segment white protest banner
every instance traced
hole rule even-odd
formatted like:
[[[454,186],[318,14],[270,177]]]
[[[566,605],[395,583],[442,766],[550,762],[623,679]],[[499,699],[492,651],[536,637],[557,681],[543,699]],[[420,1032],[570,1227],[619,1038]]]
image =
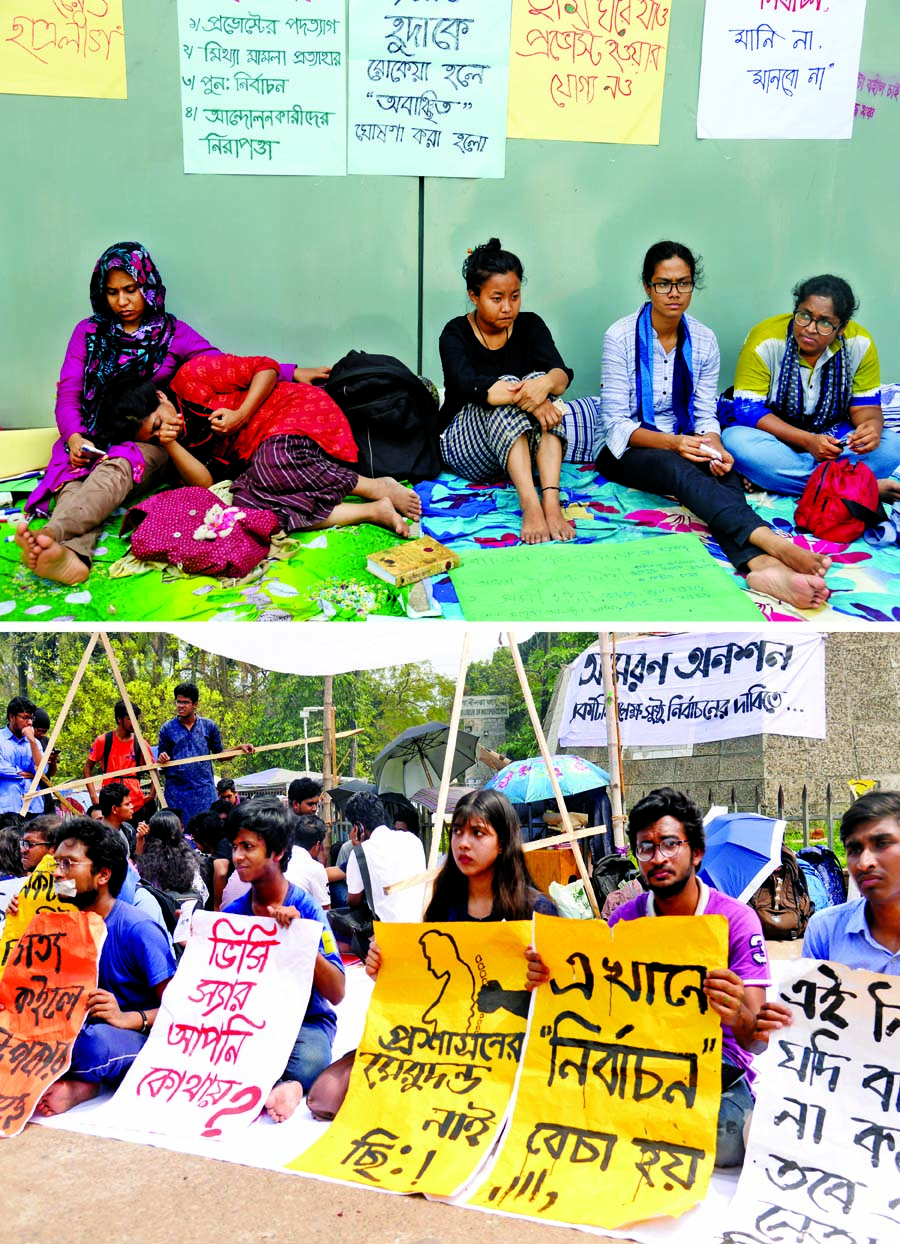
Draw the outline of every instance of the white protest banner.
[[[759,139],[850,139],[852,132],[866,0],[706,0],[697,127],[699,138]]]
[[[756,1103],[742,1176],[719,1238],[725,1244],[774,1244],[775,1240],[819,1244],[897,1244],[900,1227],[900,979],[813,960],[799,960],[784,976],[777,996],[794,1009],[793,1025],[776,1033],[759,1068]]]
[[[627,746],[666,746],[769,733],[824,739],[826,732],[824,635],[795,629],[785,638],[772,638],[769,632],[680,634],[619,643],[615,659],[621,744]],[[558,742],[565,746],[601,746],[606,744],[606,711],[599,646],[586,650],[572,666]]]
[[[351,0],[348,144],[349,173],[502,178],[505,170],[506,127],[511,0],[461,4],[456,0],[428,0],[427,9],[416,0]]]
[[[238,6],[229,0],[178,0],[184,167],[187,173],[266,175],[343,175],[346,170],[346,80],[344,0],[308,0],[300,7],[295,0],[263,0]]]
[[[107,1119],[129,1129],[216,1138],[246,1128],[256,1117],[289,1058],[307,1007],[322,927],[316,921],[295,920],[285,929],[269,918],[203,912],[194,915],[191,936],[177,971],[168,986],[150,1036],[107,1109]]]

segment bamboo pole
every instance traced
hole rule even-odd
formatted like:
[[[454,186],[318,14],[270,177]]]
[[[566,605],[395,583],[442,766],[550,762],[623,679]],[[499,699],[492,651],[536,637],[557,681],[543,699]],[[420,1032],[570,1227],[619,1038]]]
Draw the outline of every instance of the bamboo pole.
[[[593,886],[579,846],[576,841],[575,834],[558,780],[553,767],[552,759],[540,720],[538,716],[517,643],[512,632],[507,632],[507,639],[533,729],[537,740],[540,752],[545,764],[561,817],[564,831],[561,837],[570,844],[577,867],[582,880],[593,912],[596,918],[600,919],[600,912]]]
[[[443,826],[443,821],[448,799],[450,782],[461,714],[461,707],[469,661],[470,632],[466,629],[464,636],[445,752],[445,757],[433,822],[432,836],[429,855],[429,870],[434,869],[440,848]]]
[[[134,706],[124,682],[119,664],[106,632],[101,632],[101,638],[112,670],[113,676],[127,710],[138,746],[135,752],[135,757],[140,756],[145,759],[153,757],[146,744]],[[158,807],[162,809],[167,806],[163,790],[156,769],[150,769],[150,778],[155,794]]]
[[[617,685],[611,651],[611,637],[609,632],[599,632],[599,637],[604,695],[606,704],[607,746],[611,783],[609,788],[612,811],[614,845],[617,851],[624,853],[626,849],[625,820],[623,800],[621,745],[619,731]]]

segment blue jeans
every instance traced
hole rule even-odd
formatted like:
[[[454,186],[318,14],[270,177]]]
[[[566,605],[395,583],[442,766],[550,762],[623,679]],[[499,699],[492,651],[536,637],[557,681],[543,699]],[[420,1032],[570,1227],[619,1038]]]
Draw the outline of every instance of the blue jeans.
[[[721,432],[724,446],[734,456],[736,469],[759,487],[776,494],[800,496],[809,477],[818,464],[811,454],[797,451],[764,430],[745,426],[732,426]],[[858,455],[846,448],[840,456],[866,463],[878,479],[888,478],[900,463],[900,435],[892,430],[884,430],[878,447],[869,454]],[[840,438],[852,429],[848,423],[833,433]]]
[[[310,1088],[317,1077],[332,1061],[332,1039],[328,1031],[320,1026],[304,1024],[301,1028],[281,1077],[281,1081],[295,1081],[301,1084],[305,1094]]]
[[[742,1075],[734,1084],[722,1093],[717,1126],[717,1137],[715,1166],[732,1167],[742,1165],[745,1155],[744,1132],[745,1126],[754,1108],[754,1099],[747,1083],[746,1075]]]
[[[146,1041],[146,1036],[136,1031],[117,1028],[106,1023],[99,1022],[83,1025],[73,1046],[71,1066],[66,1075],[71,1078],[115,1087],[121,1081]]]

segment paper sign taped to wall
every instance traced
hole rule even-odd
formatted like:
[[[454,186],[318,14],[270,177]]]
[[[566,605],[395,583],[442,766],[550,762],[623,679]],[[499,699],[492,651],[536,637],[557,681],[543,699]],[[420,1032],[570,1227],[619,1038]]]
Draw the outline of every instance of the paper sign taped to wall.
[[[127,97],[123,7],[121,0],[0,0],[0,93],[123,99]]]

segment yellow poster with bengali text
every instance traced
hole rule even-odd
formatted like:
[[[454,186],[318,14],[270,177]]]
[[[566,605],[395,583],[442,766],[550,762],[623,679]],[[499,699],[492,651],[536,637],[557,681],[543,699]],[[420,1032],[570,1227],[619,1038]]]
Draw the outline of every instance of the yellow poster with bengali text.
[[[65,904],[56,898],[53,883],[55,860],[52,853],[44,856],[32,872],[18,896],[18,911],[16,915],[7,914],[0,940],[0,977],[3,972],[17,943],[37,913],[72,910],[71,904]]]
[[[726,917],[670,917],[619,923],[613,931],[600,921],[574,922],[536,916],[535,944],[551,972],[550,982],[537,988],[510,1126],[496,1161],[467,1203],[546,1222],[612,1228],[661,1215],[678,1216],[703,1199],[713,1170],[721,1080],[722,1035],[719,1019],[709,1007],[701,986],[707,969],[727,965],[728,925]]]
[[[125,99],[127,95],[123,10],[123,0],[0,0],[0,93],[34,95]]]
[[[377,939],[383,959],[346,1098],[338,1115],[321,1140],[288,1165],[291,1169],[395,1192],[449,1196],[459,1189],[487,1157],[509,1104],[525,1034],[530,995],[525,988],[525,950],[531,939],[531,921],[482,924],[377,925]]]
[[[660,125],[672,0],[513,0],[510,57],[508,137],[517,138],[654,145],[659,143]]]

